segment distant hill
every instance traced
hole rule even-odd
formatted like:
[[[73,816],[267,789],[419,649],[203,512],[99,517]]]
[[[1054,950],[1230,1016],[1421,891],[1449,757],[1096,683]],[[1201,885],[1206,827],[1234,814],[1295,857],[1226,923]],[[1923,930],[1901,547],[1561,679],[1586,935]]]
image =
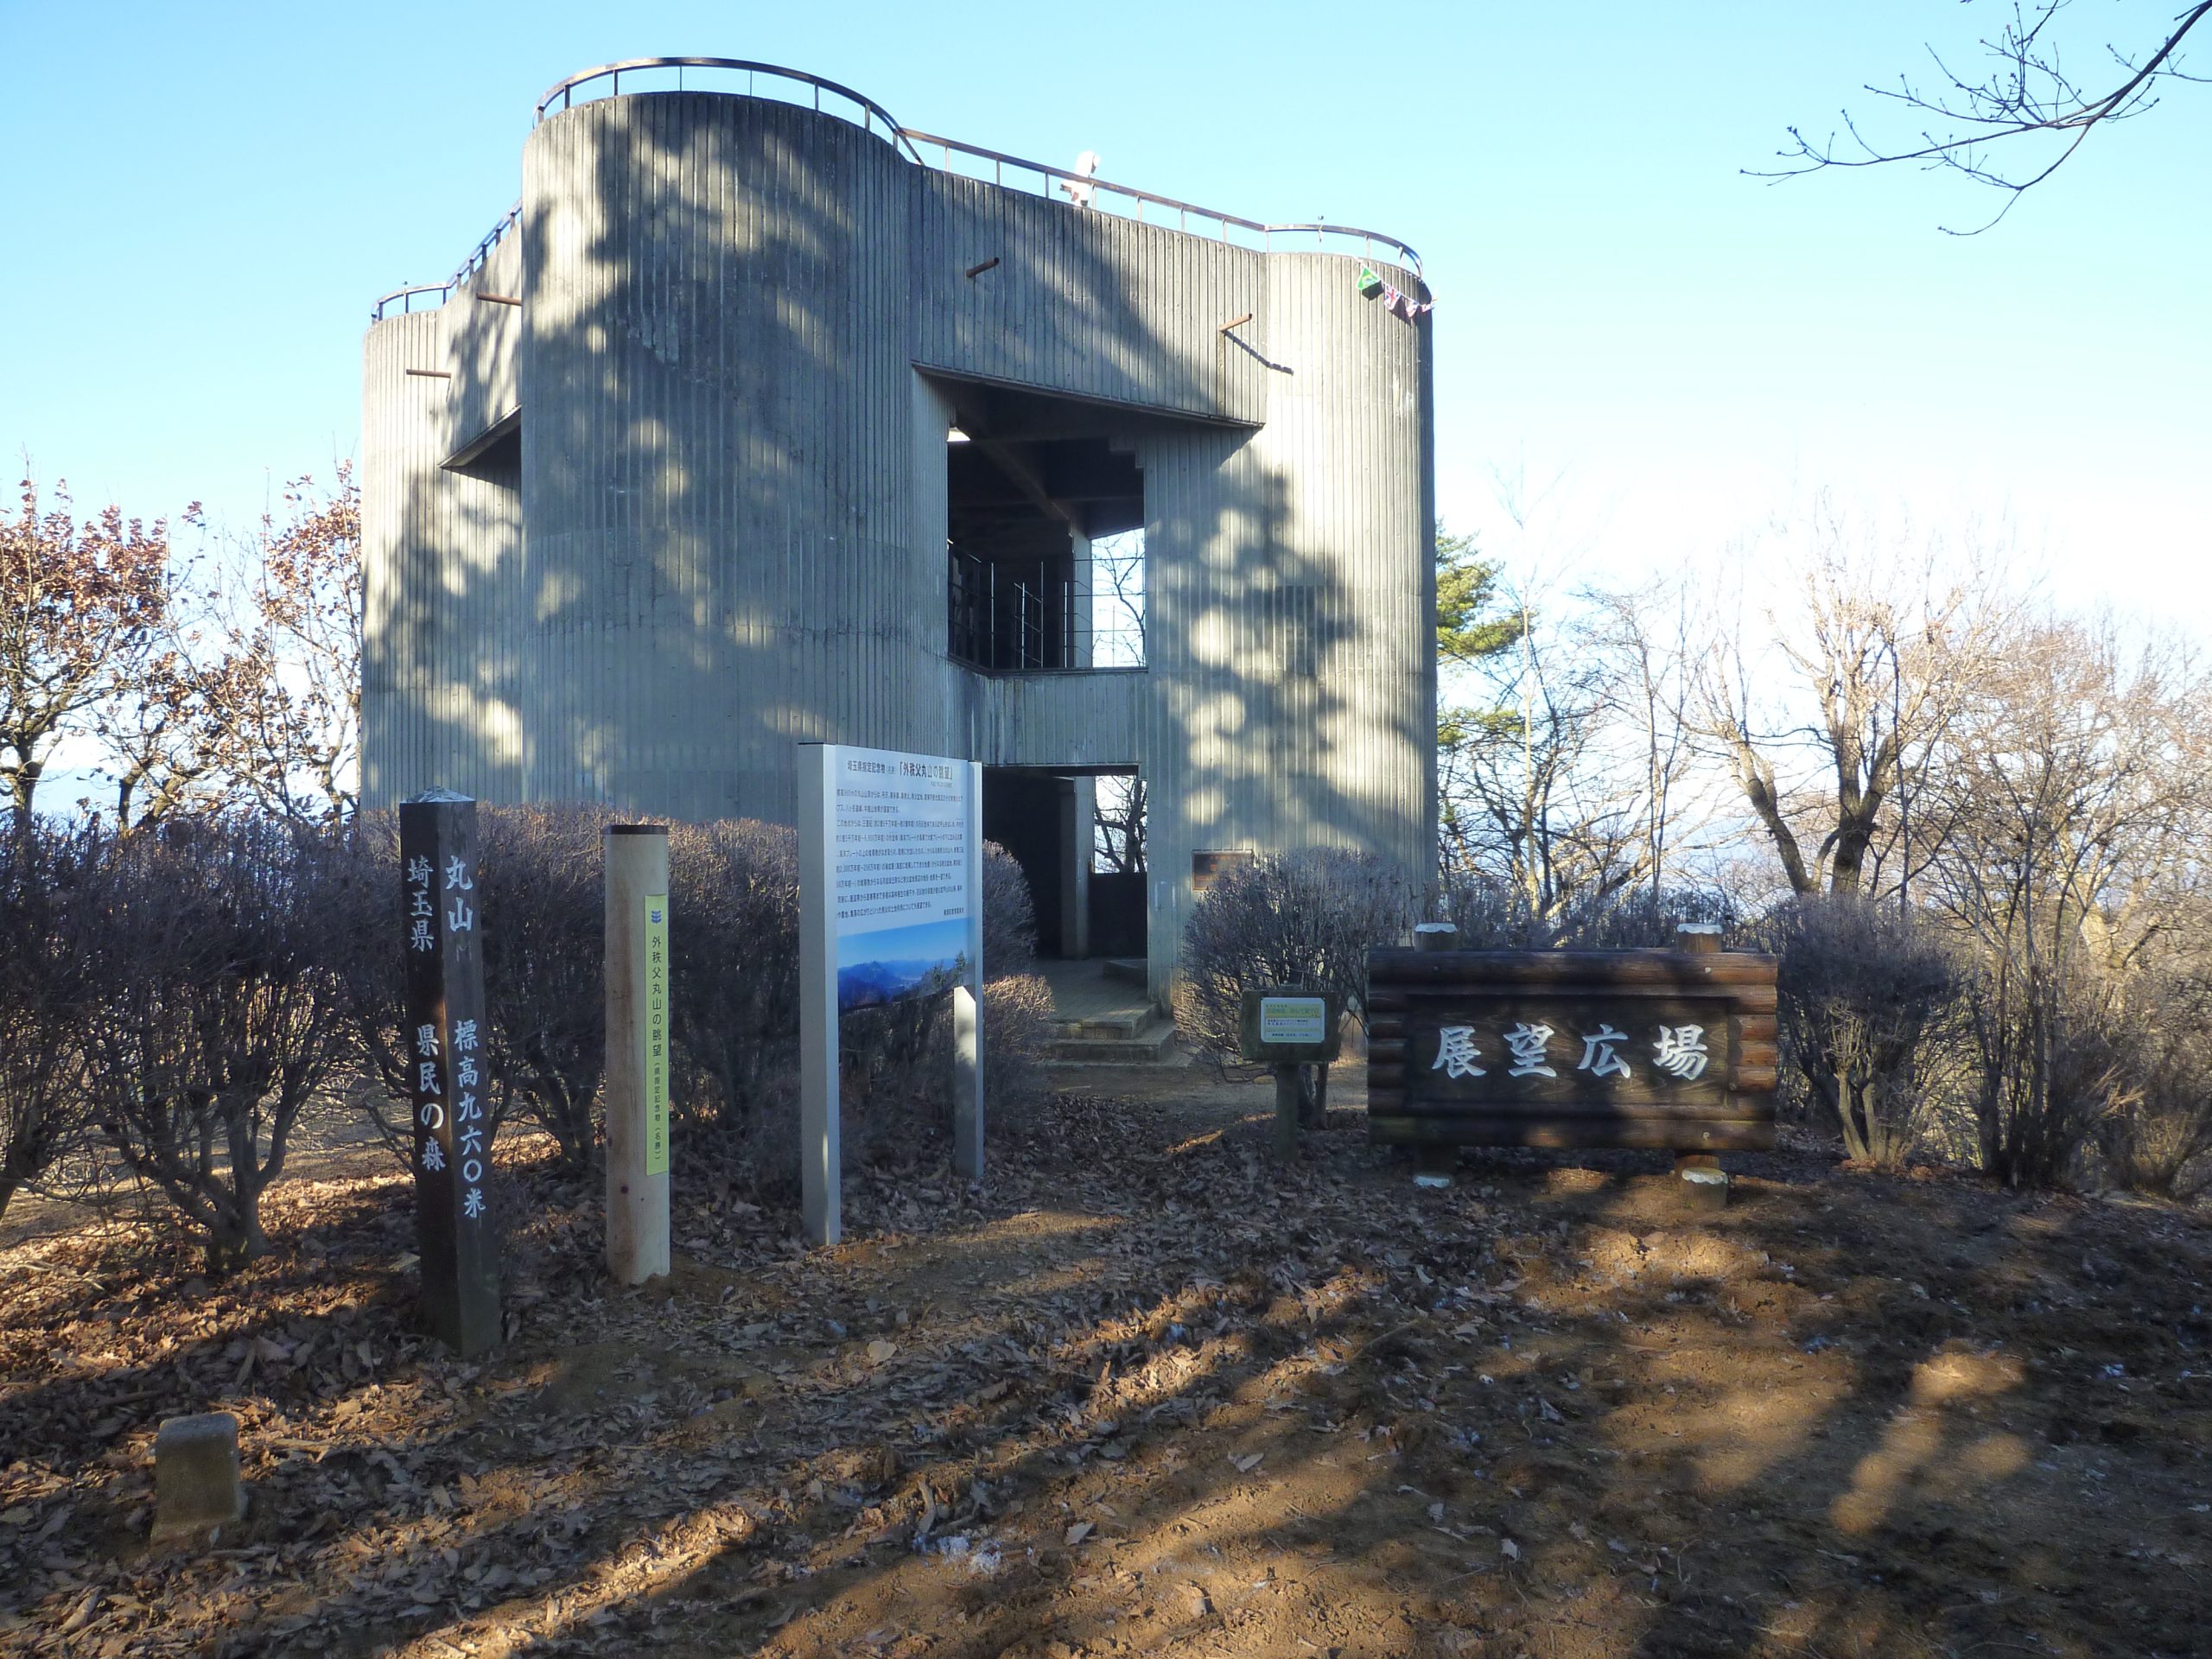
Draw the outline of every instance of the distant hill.
[[[944,963],[936,961],[866,962],[838,971],[838,994],[840,1012],[888,1003],[910,995],[944,988],[951,983],[955,975]]]

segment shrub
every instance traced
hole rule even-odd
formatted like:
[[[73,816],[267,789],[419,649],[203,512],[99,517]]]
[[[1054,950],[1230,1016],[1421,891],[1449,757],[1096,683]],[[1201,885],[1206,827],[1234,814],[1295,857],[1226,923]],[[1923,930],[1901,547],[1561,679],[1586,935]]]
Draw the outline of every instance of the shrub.
[[[351,822],[331,829],[325,843],[326,874],[323,882],[326,960],[337,982],[346,1017],[352,1029],[359,1084],[357,1097],[386,1145],[404,1165],[411,1163],[414,1133],[411,1119],[414,1060],[403,1035],[405,994],[402,918],[404,914],[397,813],[379,810],[361,812]],[[493,1132],[497,1132],[500,1102],[493,1101]]]
[[[798,1042],[798,887],[795,832],[747,819],[671,826],[671,1036],[683,1077],[674,1105],[706,1152],[711,1144],[722,1159],[750,1157],[759,1168],[795,1176]]]
[[[2114,1113],[2103,1125],[2102,1150],[2113,1177],[2125,1185],[2164,1198],[2184,1199],[2199,1195],[2212,1179],[2212,974],[2165,966],[2148,973],[2129,995],[2119,1066],[2125,1081]]]
[[[988,982],[985,989],[984,1058],[988,1123],[1017,1113],[1037,1100],[1045,1088],[1044,1057],[1052,1037],[1054,1007],[1050,985],[1039,975],[1024,973],[1006,975]]]
[[[1952,1034],[1963,985],[1962,971],[1953,950],[1926,925],[1853,895],[1802,897],[1789,902],[1768,919],[1764,941],[1780,955],[1777,1014],[1782,1046],[1819,1108],[1839,1125],[1849,1157],[1889,1166],[1903,1163],[1918,1126],[1933,1049]]]
[[[1364,1019],[1368,949],[1402,943],[1415,916],[1416,893],[1399,868],[1370,854],[1319,848],[1288,854],[1264,854],[1222,874],[1196,904],[1184,931],[1175,996],[1177,1027],[1196,1048],[1222,1064],[1236,1058],[1243,995],[1246,989],[1292,985],[1340,994],[1349,1014]],[[1303,1109],[1308,1120],[1319,1114],[1324,1078],[1310,1074],[1304,1081]]]
[[[594,1109],[605,1063],[603,832],[613,814],[592,804],[489,807],[479,812],[479,872],[492,1100],[496,1123],[512,1109],[536,1122],[556,1139],[560,1168],[574,1175],[589,1167],[597,1139]]]
[[[1982,1167],[1993,1176],[2014,1186],[2055,1186],[2070,1183],[2086,1145],[2122,1109],[2130,1094],[2126,1068],[2127,1038],[2109,982],[2081,963],[2024,965],[2000,957],[1970,980],[1967,1002],[1980,1071],[1974,1106]]]
[[[211,1266],[225,1268],[264,1252],[259,1199],[280,1173],[300,1112],[330,1084],[352,1050],[338,979],[327,969],[321,886],[327,860],[313,834],[268,821],[175,820],[138,832],[115,847],[94,962],[100,995],[87,1023],[87,1088],[103,1131],[129,1169],[162,1192],[205,1240]]]
[[[981,900],[983,912],[983,963],[985,973],[995,976],[1026,975],[1035,964],[1037,950],[1033,896],[1018,861],[996,842],[986,842],[982,848]]]
[[[103,899],[108,842],[96,829],[58,830],[35,823],[25,830],[0,827],[0,1216],[18,1190],[39,1180],[80,1143],[89,1125],[83,1093],[83,1019],[91,997],[92,931]]]

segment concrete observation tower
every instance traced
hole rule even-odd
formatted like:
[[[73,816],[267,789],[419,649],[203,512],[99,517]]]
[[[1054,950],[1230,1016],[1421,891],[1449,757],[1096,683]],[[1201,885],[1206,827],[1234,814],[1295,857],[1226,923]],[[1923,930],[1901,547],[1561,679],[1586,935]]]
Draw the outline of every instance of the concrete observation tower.
[[[1236,854],[1327,844],[1373,849],[1426,876],[1435,846],[1431,325],[1416,256],[1391,238],[1336,227],[1268,226],[901,127],[869,99],[810,74],[729,60],[659,59],[588,70],[550,91],[523,147],[521,200],[449,281],[379,301],[364,347],[363,531],[368,575],[363,798],[380,806],[435,784],[497,802],[586,800],[684,818],[794,818],[797,743],[824,739],[984,761],[987,829],[1023,862],[1047,955],[1144,957],[1153,997],[1164,998],[1193,890]],[[1148,797],[1144,874],[1093,874],[1091,804],[1100,779],[1135,777]]]

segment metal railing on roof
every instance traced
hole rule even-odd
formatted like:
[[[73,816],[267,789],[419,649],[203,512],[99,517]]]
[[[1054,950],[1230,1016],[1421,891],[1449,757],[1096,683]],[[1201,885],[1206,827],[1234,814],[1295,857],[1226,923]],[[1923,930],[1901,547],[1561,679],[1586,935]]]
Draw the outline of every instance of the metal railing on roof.
[[[958,176],[979,177],[955,168],[951,158],[956,153],[992,163],[991,183],[1007,188],[1006,170],[1037,175],[1046,182],[1037,194],[1049,195],[1055,181],[1076,200],[1096,207],[1096,193],[1121,198],[1135,204],[1131,216],[1141,222],[1163,222],[1146,219],[1147,206],[1176,215],[1174,228],[1190,232],[1192,218],[1213,225],[1216,238],[1235,243],[1234,230],[1256,238],[1261,251],[1274,251],[1276,240],[1312,236],[1322,251],[1339,251],[1329,245],[1328,238],[1360,242],[1363,257],[1375,257],[1377,248],[1388,250],[1419,275],[1421,261],[1414,248],[1384,233],[1325,222],[1281,224],[1256,221],[1068,169],[1015,156],[912,129],[901,129],[902,136],[917,144],[934,147],[942,156],[938,168]]]
[[[810,88],[814,111],[823,112],[822,96],[825,92],[859,108],[864,130],[879,133],[912,160],[920,161],[893,118],[880,105],[856,91],[810,73],[759,61],[715,57],[655,57],[625,60],[582,71],[558,82],[541,98],[536,107],[532,125],[542,123],[557,99],[563,110],[572,107],[577,90],[603,79],[611,83],[602,96],[620,96],[621,77],[627,73],[634,82],[639,74],[673,70],[677,78],[673,90],[686,90],[683,77],[686,70],[744,73],[747,78],[747,96],[759,97],[759,78],[767,76],[772,83],[791,82]],[[834,108],[827,112],[851,117]]]
[[[622,78],[674,71],[676,90],[684,90],[685,71],[746,74],[747,95],[758,97],[760,77],[808,87],[813,109],[851,118],[849,112],[823,106],[823,92],[845,100],[861,111],[860,124],[914,162],[957,176],[976,178],[953,165],[954,154],[991,163],[993,183],[1007,188],[1006,169],[1039,179],[1037,194],[1049,198],[1056,181],[1073,201],[1096,208],[1100,194],[1133,204],[1132,218],[1148,224],[1147,207],[1175,214],[1175,228],[1189,232],[1192,218],[1211,226],[1216,239],[1268,252],[1311,235],[1319,251],[1351,252],[1331,243],[1358,243],[1363,256],[1372,260],[1382,249],[1421,275],[1421,257],[1410,245],[1382,232],[1326,223],[1278,224],[1256,221],[1086,175],[900,126],[884,107],[849,87],[811,73],[763,62],[714,57],[654,57],[598,66],[566,78],[548,90],[535,106],[533,125],[542,123],[557,99],[563,111],[574,106],[578,92],[604,79],[607,90],[584,98],[620,96]],[[379,298],[372,307],[372,321],[412,310],[416,296],[435,295],[439,305],[482,266],[493,250],[519,219],[519,201],[444,283],[405,286]],[[935,147],[942,159],[933,164],[922,154],[921,145]]]
[[[380,321],[391,315],[411,312],[416,296],[436,295],[435,304],[443,304],[453,291],[483,268],[498,243],[518,223],[522,205],[519,200],[485,237],[452,276],[441,283],[404,286],[377,299],[372,309],[372,321]]]

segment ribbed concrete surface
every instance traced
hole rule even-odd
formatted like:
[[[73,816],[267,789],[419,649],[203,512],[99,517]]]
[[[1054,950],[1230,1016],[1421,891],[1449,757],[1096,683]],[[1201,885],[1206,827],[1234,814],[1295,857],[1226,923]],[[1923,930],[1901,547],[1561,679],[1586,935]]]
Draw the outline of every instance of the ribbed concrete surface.
[[[1199,848],[1371,847],[1426,874],[1433,843],[1430,399],[1427,335],[1357,295],[1352,257],[1258,252],[935,172],[840,119],[767,100],[708,93],[652,93],[588,102],[547,119],[524,144],[522,219],[467,290],[437,310],[374,324],[365,346],[364,536],[370,569],[364,792],[376,804],[438,785],[495,799],[588,799],[682,817],[792,817],[795,742],[823,738],[1046,767],[1141,766],[1152,783],[1153,981],[1164,992]],[[953,385],[975,379],[1103,403],[1143,472],[1150,591],[1146,671],[990,678],[946,658],[944,428]],[[519,409],[519,467],[443,465]]]

